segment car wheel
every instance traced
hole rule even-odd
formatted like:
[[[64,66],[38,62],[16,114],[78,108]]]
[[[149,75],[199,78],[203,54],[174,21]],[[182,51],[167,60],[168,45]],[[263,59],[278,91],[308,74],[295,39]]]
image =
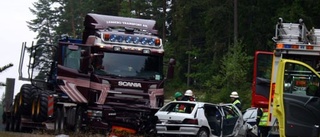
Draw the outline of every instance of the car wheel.
[[[209,137],[209,135],[208,131],[204,128],[200,128],[200,130],[198,132],[197,137]]]

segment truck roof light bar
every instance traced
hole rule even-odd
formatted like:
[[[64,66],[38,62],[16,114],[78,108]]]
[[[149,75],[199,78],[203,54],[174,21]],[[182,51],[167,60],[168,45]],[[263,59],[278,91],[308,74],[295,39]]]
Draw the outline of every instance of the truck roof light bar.
[[[160,38],[157,38],[149,36],[140,36],[142,35],[137,36],[128,34],[122,34],[106,33],[102,33],[101,36],[102,40],[104,43],[115,44],[120,44],[134,46],[146,47],[155,48],[159,48],[162,46],[162,42]]]

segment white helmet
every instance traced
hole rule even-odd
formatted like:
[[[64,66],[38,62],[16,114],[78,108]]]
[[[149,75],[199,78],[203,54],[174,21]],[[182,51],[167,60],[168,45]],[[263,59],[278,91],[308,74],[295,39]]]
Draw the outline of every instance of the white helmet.
[[[187,96],[193,96],[193,94],[192,90],[187,90],[184,95]]]
[[[231,98],[239,98],[239,96],[237,92],[235,91],[233,91],[230,95]]]

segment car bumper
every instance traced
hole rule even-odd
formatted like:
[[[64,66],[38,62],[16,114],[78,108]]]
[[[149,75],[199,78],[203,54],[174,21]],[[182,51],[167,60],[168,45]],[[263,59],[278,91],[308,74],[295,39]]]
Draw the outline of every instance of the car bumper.
[[[157,124],[156,126],[157,132],[157,134],[170,134],[174,135],[172,134],[187,135],[197,135],[198,131],[199,131],[200,127],[199,125],[174,125],[170,124],[170,125]]]

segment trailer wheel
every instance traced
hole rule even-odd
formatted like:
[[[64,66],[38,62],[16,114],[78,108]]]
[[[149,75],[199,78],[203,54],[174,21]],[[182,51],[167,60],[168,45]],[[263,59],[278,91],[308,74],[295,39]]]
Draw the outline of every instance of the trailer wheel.
[[[10,120],[9,118],[10,124],[9,131],[14,131],[14,126],[15,128],[14,121],[14,110],[11,110],[11,115]],[[13,107],[14,107],[14,106],[13,105]]]
[[[5,131],[10,131],[10,127],[11,127],[9,118],[6,122]]]
[[[20,112],[20,104],[19,106],[20,93],[18,93],[15,97],[13,107],[13,115],[14,115]]]
[[[48,108],[48,94],[42,93],[41,93],[38,98],[36,106],[36,114],[35,112],[36,119],[34,119],[38,122],[45,122],[43,121],[47,120],[48,114],[47,116]]]
[[[22,131],[21,118],[21,114],[19,113],[15,115],[14,122],[14,131],[18,132]]]
[[[10,116],[6,115],[5,118],[6,116],[5,124],[6,122],[5,131],[10,131],[11,125],[11,117],[12,115],[10,111]],[[6,113],[5,111],[4,115]]]
[[[19,103],[19,107],[22,107],[20,108],[22,113],[26,115],[30,115],[31,113],[31,95],[32,85],[30,84],[26,84],[22,85],[20,92]]]
[[[33,121],[37,121],[37,116],[38,118],[37,113],[37,105],[38,97],[41,92],[42,91],[36,88],[33,88],[31,92],[32,92],[31,99],[31,116]]]
[[[59,134],[63,132],[64,128],[64,115],[63,108],[61,107],[57,107],[55,114],[56,112],[56,116],[54,125],[54,129],[57,135],[58,134]]]

